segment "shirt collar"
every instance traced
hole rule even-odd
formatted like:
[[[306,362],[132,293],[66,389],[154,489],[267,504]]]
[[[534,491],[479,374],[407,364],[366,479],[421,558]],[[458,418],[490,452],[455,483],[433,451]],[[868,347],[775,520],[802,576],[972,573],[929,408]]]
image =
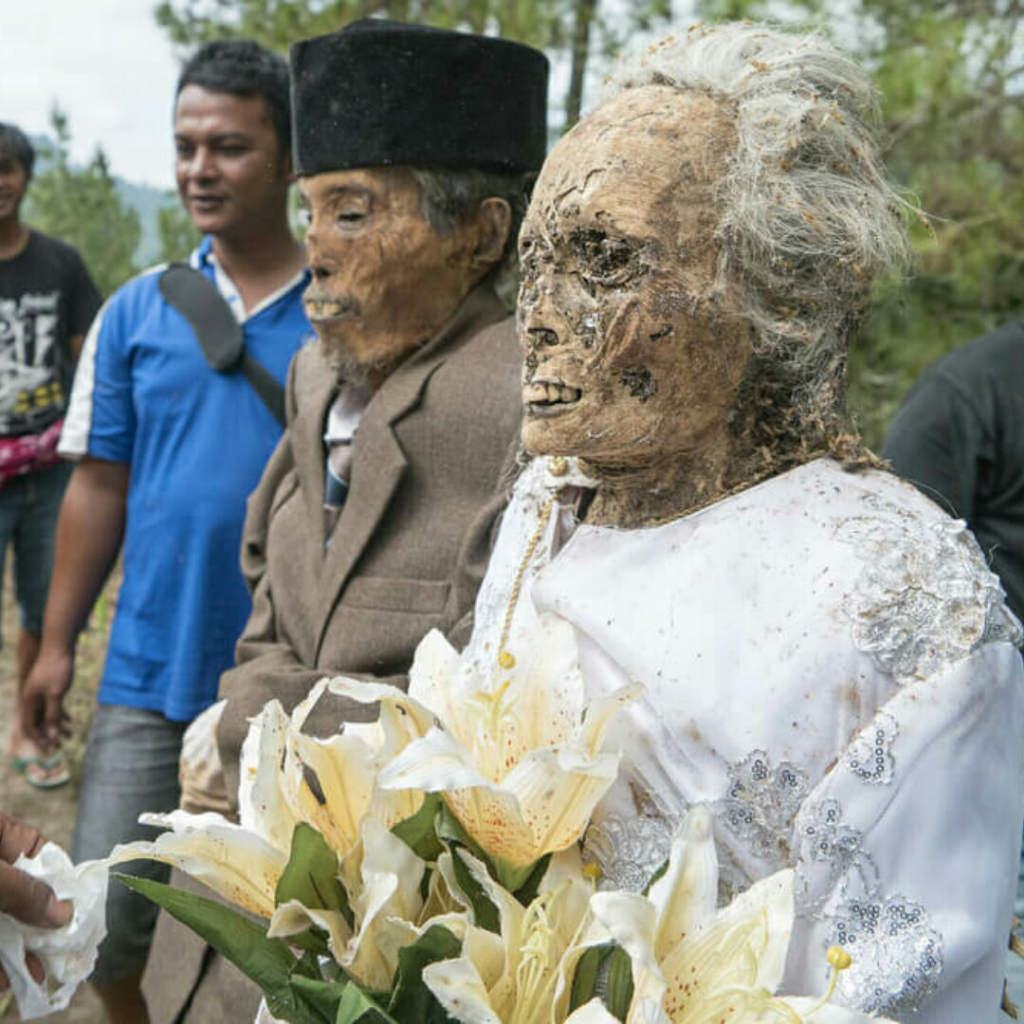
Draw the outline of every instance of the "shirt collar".
[[[305,287],[309,274],[308,268],[303,268],[295,276],[273,292],[263,298],[252,310],[246,311],[237,287],[221,265],[212,249],[212,236],[206,235],[191,255],[189,261],[192,268],[203,270],[208,267],[213,270],[212,279],[239,323],[244,323],[272,305],[298,285]]]

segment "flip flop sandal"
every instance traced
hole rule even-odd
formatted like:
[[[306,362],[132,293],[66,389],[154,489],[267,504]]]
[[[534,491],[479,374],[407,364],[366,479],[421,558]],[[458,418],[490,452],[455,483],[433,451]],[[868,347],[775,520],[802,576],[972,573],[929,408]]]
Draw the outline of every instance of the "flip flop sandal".
[[[18,773],[31,785],[37,789],[46,790],[58,788],[69,782],[71,775],[62,751],[58,751],[46,758],[36,755],[26,757],[14,756],[9,758],[10,765]],[[39,777],[30,773],[29,769],[33,766],[45,773],[44,777]],[[54,769],[59,769],[54,773]]]

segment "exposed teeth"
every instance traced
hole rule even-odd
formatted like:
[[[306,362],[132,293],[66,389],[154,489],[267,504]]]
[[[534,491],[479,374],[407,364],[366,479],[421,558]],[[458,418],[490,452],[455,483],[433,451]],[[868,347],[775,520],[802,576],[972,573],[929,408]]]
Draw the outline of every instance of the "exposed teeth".
[[[535,382],[524,386],[523,391],[524,401],[532,403],[553,404],[564,403],[569,404],[578,401],[582,395],[579,389],[550,382]]]
[[[340,316],[344,310],[342,304],[336,301],[326,300],[308,300],[307,305],[313,315],[320,317],[333,317]]]

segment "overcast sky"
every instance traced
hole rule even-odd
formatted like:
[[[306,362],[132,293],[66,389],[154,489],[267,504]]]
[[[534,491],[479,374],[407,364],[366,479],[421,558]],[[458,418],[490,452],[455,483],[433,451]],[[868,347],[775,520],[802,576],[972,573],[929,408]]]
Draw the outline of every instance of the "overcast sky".
[[[49,114],[56,101],[69,116],[74,162],[84,163],[101,144],[114,173],[129,180],[167,189],[173,189],[171,120],[172,96],[179,67],[168,39],[156,26],[152,11],[158,0],[0,0],[0,121],[14,122],[33,135],[50,131]],[[568,70],[565,60],[556,62],[552,79],[552,123],[560,124]],[[691,0],[673,0],[677,24],[686,25],[693,20]],[[596,60],[589,68],[598,82],[603,70]],[[634,32],[631,46],[639,46],[644,40]],[[615,0],[604,0],[602,8],[615,9]]]
[[[172,189],[171,103],[178,68],[169,42],[155,24],[152,13],[155,0],[0,0],[0,120],[15,123],[33,135],[49,132],[49,111],[56,101],[70,117],[73,160],[84,163],[101,144],[115,173],[130,180]]]

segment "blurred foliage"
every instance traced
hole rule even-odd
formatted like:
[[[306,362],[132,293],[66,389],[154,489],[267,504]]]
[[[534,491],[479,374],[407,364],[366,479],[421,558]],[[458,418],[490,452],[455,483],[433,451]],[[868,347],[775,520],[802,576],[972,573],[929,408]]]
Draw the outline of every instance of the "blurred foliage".
[[[54,142],[45,154],[50,160],[48,168],[32,180],[25,203],[24,218],[27,223],[76,247],[81,255],[102,294],[107,296],[137,271],[132,258],[140,237],[139,216],[119,196],[104,153],[99,147],[85,168],[72,167],[69,160],[70,132],[67,117],[56,106],[51,115]]]
[[[354,19],[373,15],[484,34],[497,35],[546,50],[550,56],[565,55],[570,61],[569,82],[563,104],[567,127],[578,119],[588,64],[595,46],[602,55],[617,51],[630,33],[664,23],[671,14],[671,0],[621,0],[615,4],[616,18],[603,17],[597,0],[163,0],[156,9],[156,20],[177,46],[191,47],[211,39],[241,36],[255,39],[267,47],[283,52],[296,40],[336,30]]]
[[[193,224],[184,208],[179,205],[162,207],[158,215],[158,227],[160,242],[160,262],[172,262],[185,260],[199,244],[202,236]]]
[[[868,444],[877,448],[890,417],[908,387],[923,368],[948,351],[1022,313],[1024,300],[1024,4],[1019,0],[788,0],[707,0],[698,5],[705,19],[748,17],[819,26],[869,67],[880,90],[887,167],[926,216],[909,223],[917,260],[911,276],[901,289],[886,281],[878,287],[875,314],[862,333],[851,359],[851,401]]]

